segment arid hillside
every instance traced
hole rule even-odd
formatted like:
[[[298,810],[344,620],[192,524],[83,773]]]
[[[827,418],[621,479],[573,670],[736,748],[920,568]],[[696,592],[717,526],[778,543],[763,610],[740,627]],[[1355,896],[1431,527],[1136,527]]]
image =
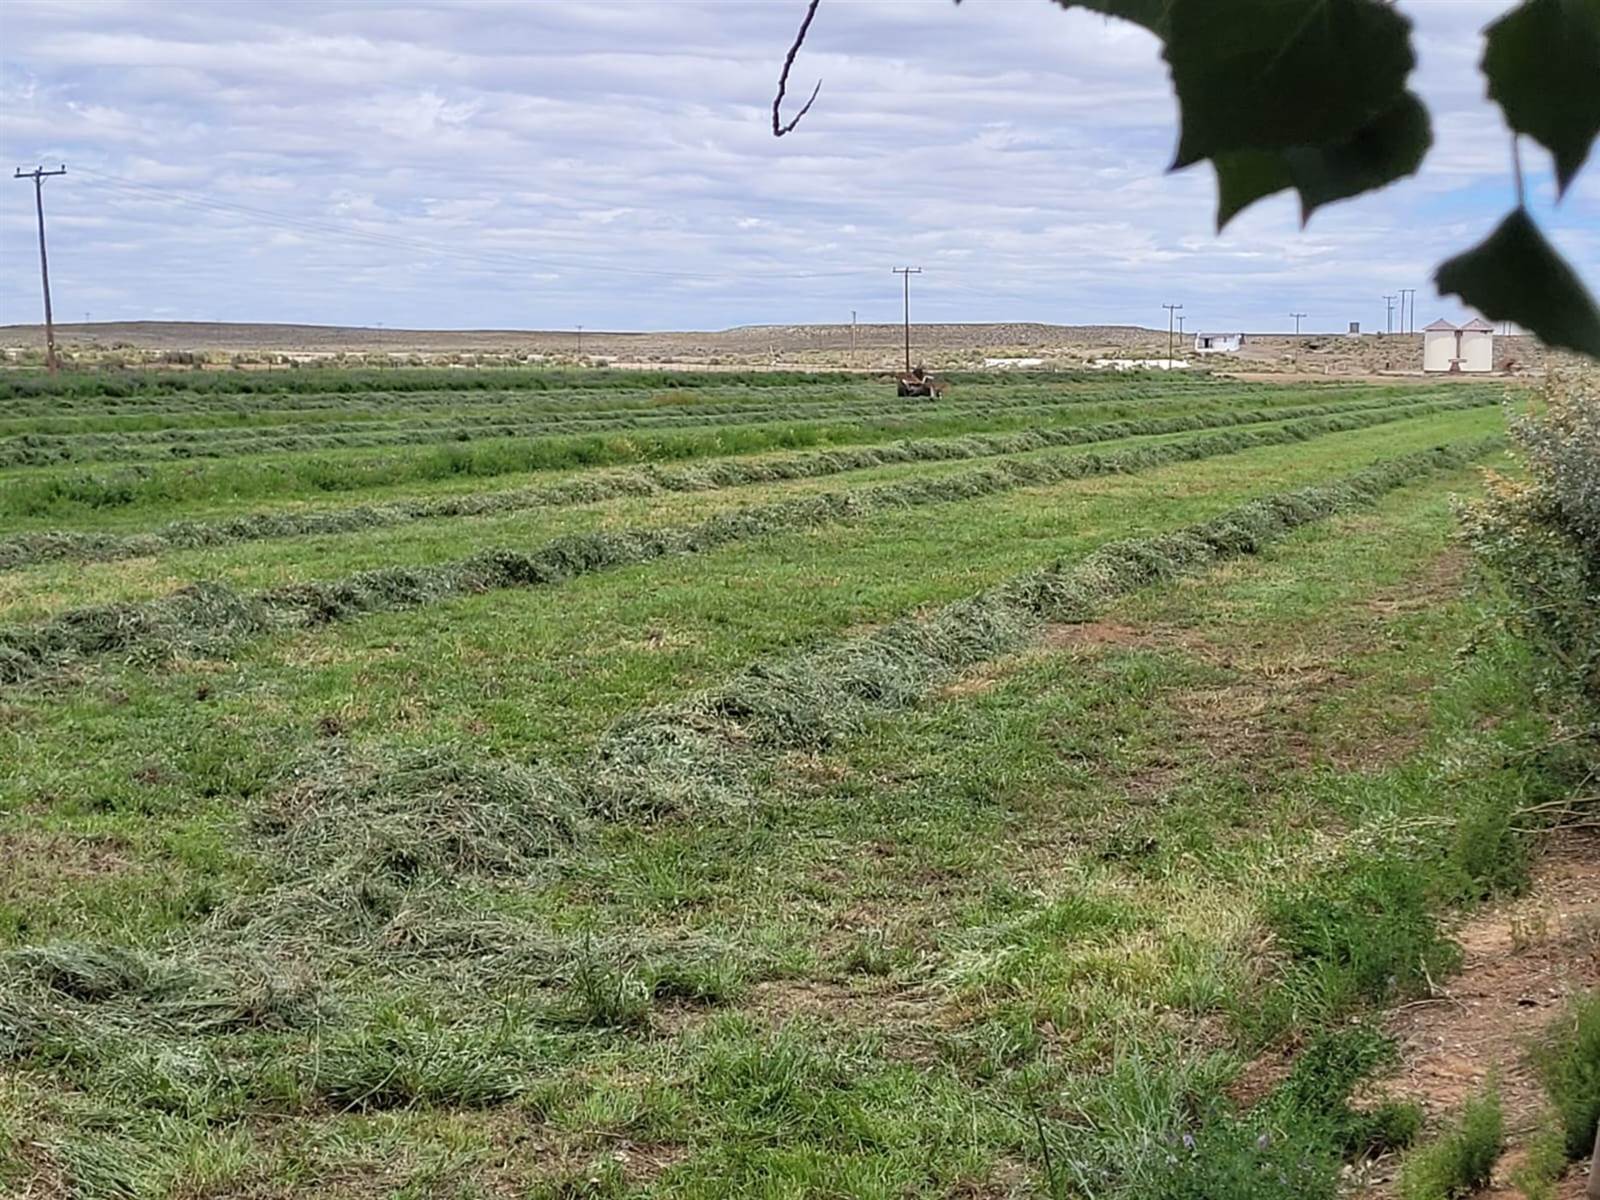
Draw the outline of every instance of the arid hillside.
[[[903,360],[903,328],[894,324],[859,325],[853,333],[849,325],[740,326],[728,330],[631,333],[572,331],[471,330],[443,331],[305,325],[172,322],[59,324],[57,336],[67,360],[87,365],[119,362],[132,365],[193,359],[205,365],[283,365],[296,361],[348,360],[411,363],[589,360],[654,365],[888,369]],[[1042,366],[1079,366],[1101,359],[1164,359],[1168,351],[1168,332],[1128,325],[973,324],[913,324],[912,357],[935,368],[978,367],[990,360],[1039,359]],[[1198,361],[1180,338],[1176,358],[1238,372],[1296,375],[1360,375],[1420,372],[1422,335],[1302,335],[1248,334],[1241,352]],[[14,364],[35,361],[44,340],[38,325],[0,326],[0,347]],[[1533,338],[1497,338],[1496,360],[1526,371],[1544,367],[1545,351]]]

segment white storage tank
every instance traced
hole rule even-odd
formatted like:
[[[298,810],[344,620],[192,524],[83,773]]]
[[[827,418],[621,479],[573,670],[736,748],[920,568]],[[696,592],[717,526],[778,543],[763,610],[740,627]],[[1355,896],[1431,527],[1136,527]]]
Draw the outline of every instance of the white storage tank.
[[[1493,340],[1493,326],[1479,317],[1460,327],[1441,319],[1433,322],[1424,328],[1423,367],[1424,372],[1452,372],[1483,373],[1492,372],[1494,363]]]
[[[1462,326],[1459,332],[1460,339],[1458,356],[1460,360],[1460,370],[1467,372],[1489,372],[1493,370],[1494,358],[1493,343],[1494,333],[1493,326],[1485,320],[1478,318]]]
[[[1424,372],[1446,372],[1457,369],[1457,344],[1459,331],[1453,323],[1439,319],[1424,327],[1423,368]]]

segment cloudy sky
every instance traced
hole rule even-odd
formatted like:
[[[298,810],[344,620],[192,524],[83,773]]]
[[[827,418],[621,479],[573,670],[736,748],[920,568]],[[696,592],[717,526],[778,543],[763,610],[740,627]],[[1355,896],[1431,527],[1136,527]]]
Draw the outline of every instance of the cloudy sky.
[[[1163,324],[1162,301],[1184,302],[1189,328],[1281,329],[1301,309],[1310,328],[1383,327],[1383,294],[1417,287],[1418,323],[1458,311],[1433,297],[1430,267],[1484,235],[1509,206],[1508,136],[1475,71],[1482,29],[1507,0],[1409,0],[1421,61],[1415,84],[1435,114],[1435,146],[1420,176],[1388,191],[1320,211],[1303,232],[1291,197],[1270,198],[1216,235],[1210,167],[1167,176],[1177,116],[1155,39],[1128,25],[1027,0],[825,0],[795,70],[795,90],[825,81],[815,108],[793,136],[772,139],[768,111],[779,64],[805,9],[802,0],[574,0],[322,3],[251,0],[5,0],[0,7],[0,141],[10,165],[66,162],[70,175],[46,184],[52,279],[59,321],[153,318],[435,327],[715,328],[743,324],[899,319],[898,263],[924,267],[913,294],[915,319]],[[1534,206],[1558,245],[1593,285],[1600,279],[1600,164],[1593,163],[1557,209],[1543,152],[1530,146]],[[0,322],[37,321],[40,309],[31,185],[12,183],[0,212]]]

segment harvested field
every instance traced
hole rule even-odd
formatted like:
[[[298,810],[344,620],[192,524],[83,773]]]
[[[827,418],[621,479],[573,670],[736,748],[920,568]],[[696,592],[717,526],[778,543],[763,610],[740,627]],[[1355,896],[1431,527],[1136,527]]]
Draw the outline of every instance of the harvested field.
[[[1538,1108],[1532,1076],[1516,1064],[1459,1062],[1449,1022],[1542,907],[1507,898],[1548,873],[1536,818],[1575,785],[1526,665],[1455,546],[1453,507],[1505,447],[1501,386],[1279,385],[1067,373],[959,377],[946,398],[911,405],[860,375],[514,370],[357,372],[139,374],[0,381],[0,853],[23,864],[0,879],[0,1191],[26,1197],[473,1196],[1231,1197],[1239,1179],[1268,1196],[1333,1198],[1354,1179],[1382,1183],[1405,1146],[1453,1119],[1462,1097],[1432,1086],[1438,1053],[1463,1081],[1502,1064],[1521,1133]],[[1552,1011],[1593,972],[1551,968],[1535,1000]],[[1562,916],[1559,945],[1592,947],[1592,930]],[[1560,862],[1600,852],[1571,830]]]

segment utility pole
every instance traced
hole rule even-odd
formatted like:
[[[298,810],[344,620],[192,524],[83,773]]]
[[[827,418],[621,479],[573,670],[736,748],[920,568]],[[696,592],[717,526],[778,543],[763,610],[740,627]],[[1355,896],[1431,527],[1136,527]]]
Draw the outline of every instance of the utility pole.
[[[1177,318],[1178,332],[1178,338],[1181,343],[1184,337],[1184,325],[1186,318],[1180,314]]]
[[[909,279],[912,274],[922,274],[922,268],[918,267],[893,268],[893,273],[902,275],[904,284],[904,336],[905,358],[905,371],[909,374],[911,370],[909,314]]]
[[[1295,334],[1297,337],[1300,333],[1300,321],[1309,314],[1302,312],[1290,312],[1289,316],[1295,320]]]
[[[1383,298],[1386,304],[1386,334],[1393,334],[1393,315],[1395,302],[1398,297],[1394,295],[1385,295]]]
[[[15,170],[14,179],[30,178],[35,182],[41,271],[43,290],[46,337],[46,363],[48,371],[53,374],[58,370],[58,363],[54,333],[49,283],[42,195],[42,183],[45,178],[64,175],[66,169],[63,163],[57,170],[45,170],[38,166],[31,172],[24,172],[20,167]]]
[[[852,310],[851,317],[850,340],[850,350],[849,361],[851,366],[854,367],[856,363],[857,333],[857,310]]]
[[[1414,320],[1415,316],[1415,299],[1416,289],[1400,289],[1401,301],[1401,316],[1402,332],[1411,333],[1415,332]],[[1409,297],[1409,320],[1407,316],[1407,297]]]
[[[1183,308],[1183,304],[1163,304],[1163,308],[1169,312],[1169,344],[1166,368],[1171,369],[1173,361],[1174,339],[1174,320],[1176,312]]]

